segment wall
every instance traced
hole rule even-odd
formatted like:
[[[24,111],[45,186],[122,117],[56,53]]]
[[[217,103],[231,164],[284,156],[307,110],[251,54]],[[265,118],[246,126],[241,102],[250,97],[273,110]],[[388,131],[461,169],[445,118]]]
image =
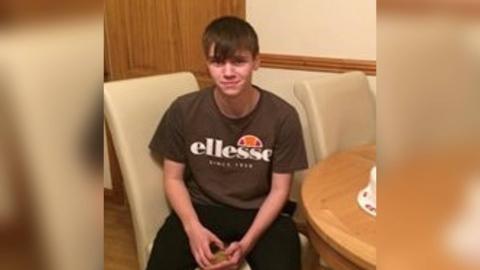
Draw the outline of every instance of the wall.
[[[333,1],[301,0],[297,1],[279,0],[266,0],[260,1],[246,0],[246,18],[255,28],[259,36],[261,53],[269,53],[291,55],[366,60],[376,60],[376,1],[339,0]],[[265,68],[259,68],[254,77],[254,83],[266,88],[272,87],[281,88],[292,88],[295,80],[318,76],[328,76],[333,73],[288,70]],[[368,76],[372,91],[376,94],[376,76]]]
[[[261,51],[265,53],[273,53],[325,57],[376,60],[376,2],[371,0],[364,1],[350,0],[321,1],[315,0],[300,0],[296,1],[282,0],[264,0],[260,1],[246,0],[246,18],[256,29],[260,38]]]
[[[376,1],[341,0],[331,1],[305,0],[292,1],[286,0],[264,0],[260,1],[246,0],[246,18],[256,29],[260,38],[260,45],[263,52],[324,57],[330,57],[372,60],[376,59]]]

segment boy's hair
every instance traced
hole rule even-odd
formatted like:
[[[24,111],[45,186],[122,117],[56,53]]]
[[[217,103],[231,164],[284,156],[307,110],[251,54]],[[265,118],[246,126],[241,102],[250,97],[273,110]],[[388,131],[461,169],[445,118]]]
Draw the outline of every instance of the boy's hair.
[[[213,60],[217,62],[222,62],[233,57],[238,50],[246,50],[252,53],[252,56],[255,58],[259,52],[258,37],[253,27],[248,23],[242,19],[231,16],[224,16],[216,19],[209,24],[204,31],[202,41],[204,53],[207,59],[209,58],[209,53],[210,47],[214,44],[214,49]]]

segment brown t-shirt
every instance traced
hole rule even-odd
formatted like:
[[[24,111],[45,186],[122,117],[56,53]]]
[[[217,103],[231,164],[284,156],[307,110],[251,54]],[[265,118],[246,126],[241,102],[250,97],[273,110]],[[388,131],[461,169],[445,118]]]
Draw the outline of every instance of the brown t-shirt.
[[[244,209],[258,209],[270,191],[272,172],[283,173],[292,173],[296,170],[304,169],[308,167],[301,128],[298,115],[294,107],[272,93],[256,87],[260,93],[260,98],[254,110],[246,116],[238,119],[231,119],[221,113],[214,100],[212,88],[197,91],[177,98],[166,112],[159,125],[150,144],[151,149],[166,158],[186,165],[184,176],[193,203],[209,205],[226,205]]]

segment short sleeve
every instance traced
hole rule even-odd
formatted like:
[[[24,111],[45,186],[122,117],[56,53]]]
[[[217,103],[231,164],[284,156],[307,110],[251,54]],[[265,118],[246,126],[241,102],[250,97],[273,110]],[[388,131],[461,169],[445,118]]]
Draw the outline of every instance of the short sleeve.
[[[300,120],[296,111],[292,110],[285,118],[280,126],[274,148],[272,170],[278,173],[292,173],[295,171],[308,168],[308,165]]]
[[[183,118],[178,103],[174,102],[165,113],[158,126],[148,147],[154,152],[160,155],[164,158],[179,162],[184,163],[186,158],[185,147],[185,141],[183,127]]]

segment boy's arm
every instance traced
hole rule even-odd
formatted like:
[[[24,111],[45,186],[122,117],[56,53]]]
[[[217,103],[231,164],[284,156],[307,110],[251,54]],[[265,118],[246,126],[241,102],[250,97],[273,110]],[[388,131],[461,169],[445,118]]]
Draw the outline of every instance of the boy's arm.
[[[243,259],[250,251],[260,237],[278,216],[288,198],[290,191],[292,179],[292,173],[272,173],[272,184],[270,192],[261,206],[252,224],[247,232],[240,241],[231,243],[225,252],[230,259],[225,263],[227,267],[233,266],[238,267],[243,260]]]
[[[256,242],[265,231],[279,215],[289,196],[292,179],[292,173],[272,173],[272,183],[270,192],[261,206],[252,224],[247,232],[241,240],[240,245],[244,254],[247,254],[252,249]]]
[[[166,195],[171,205],[175,212],[179,217],[188,236],[192,254],[199,265],[203,268],[208,268],[211,264],[210,262],[214,257],[211,252],[209,244],[214,243],[219,247],[223,248],[222,242],[214,234],[209,231],[201,224],[192,204],[191,199],[183,179],[183,174],[185,167],[184,163],[179,163],[168,159],[164,159],[164,187]]]

